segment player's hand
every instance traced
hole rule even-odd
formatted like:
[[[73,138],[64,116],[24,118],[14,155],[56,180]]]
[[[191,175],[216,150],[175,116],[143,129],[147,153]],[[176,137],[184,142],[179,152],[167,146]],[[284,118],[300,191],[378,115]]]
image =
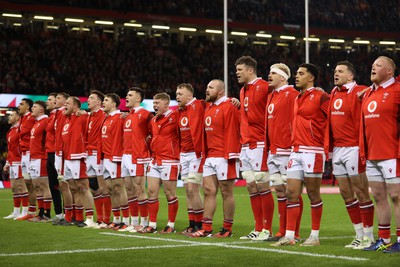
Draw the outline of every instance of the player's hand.
[[[369,88],[364,88],[366,89],[361,90],[363,91],[357,92],[357,97],[360,99],[358,100],[362,100],[364,96],[364,95]]]
[[[121,118],[125,119],[128,115],[128,113],[126,112],[122,112],[120,116]]]
[[[10,166],[11,165],[8,164],[4,165],[3,170],[4,172],[8,172],[10,168]]]
[[[146,140],[146,143],[149,144],[151,139],[151,135],[148,135],[145,140]]]
[[[83,115],[87,114],[88,113],[84,110],[79,110],[78,111],[77,110],[75,114],[78,118],[79,117]]]
[[[240,101],[236,98],[231,98],[231,102],[236,108],[240,108]]]

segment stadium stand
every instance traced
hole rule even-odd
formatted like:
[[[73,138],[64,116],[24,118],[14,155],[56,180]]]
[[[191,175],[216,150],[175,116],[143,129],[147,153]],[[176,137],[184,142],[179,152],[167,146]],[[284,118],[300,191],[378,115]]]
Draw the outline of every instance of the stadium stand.
[[[320,27],[352,29],[374,31],[398,31],[400,24],[400,3],[396,0],[387,0],[384,5],[380,1],[368,0],[350,0],[345,2],[338,0],[309,0],[310,26],[315,27]],[[56,0],[34,1],[18,1],[30,4],[35,3],[63,6],[97,9],[104,9],[125,12],[129,11],[143,13],[163,14],[192,17],[203,17],[219,19],[223,18],[223,0],[215,1],[211,0],[199,1],[184,0],[166,1],[149,0],[145,1],[132,1],[124,0],[120,1],[106,0],[89,1],[73,0]],[[265,24],[282,24],[286,23],[304,25],[304,1],[254,0],[242,0],[238,1],[228,0],[228,8],[229,19],[235,21],[242,21]]]
[[[119,40],[115,41],[111,36],[101,33],[96,34],[71,32],[62,29],[50,31],[33,32],[28,28],[9,28],[2,26],[0,30],[0,70],[0,90],[4,92],[46,94],[53,91],[67,91],[72,94],[85,95],[93,88],[108,92],[113,91],[123,96],[130,86],[138,85],[146,89],[146,96],[151,97],[154,93],[163,91],[174,93],[176,85],[182,82],[188,82],[194,85],[198,97],[203,97],[206,84],[211,78],[223,76],[223,64],[222,60],[223,54],[222,44],[210,40],[204,36],[187,37],[182,42],[175,33],[164,34],[159,37],[142,37],[130,34],[121,34]],[[259,76],[267,77],[267,69],[272,63],[281,62],[291,66],[293,72],[304,59],[304,49],[295,43],[287,47],[255,45],[250,42],[234,43],[229,46],[230,92],[231,96],[237,96],[240,88],[234,76],[234,60],[242,55],[251,55],[259,61]],[[336,62],[345,59],[351,61],[357,68],[359,83],[369,84],[369,73],[372,60],[382,53],[377,46],[369,51],[365,48],[342,50],[329,49],[328,45],[321,44],[319,48],[312,44],[310,61],[320,66],[322,73],[319,85],[328,91],[332,88],[332,73]],[[399,59],[399,51],[394,51],[390,56]]]

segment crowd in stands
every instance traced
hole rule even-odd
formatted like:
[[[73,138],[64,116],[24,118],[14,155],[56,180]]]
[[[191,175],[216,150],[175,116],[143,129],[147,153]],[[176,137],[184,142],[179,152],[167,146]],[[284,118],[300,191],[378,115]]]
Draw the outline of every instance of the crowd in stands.
[[[174,95],[177,84],[184,82],[192,83],[198,97],[203,97],[207,83],[213,78],[223,78],[223,43],[211,41],[204,36],[187,37],[181,42],[176,34],[166,34],[160,37],[144,37],[133,34],[121,34],[118,41],[104,34],[97,34],[70,32],[64,29],[34,33],[30,30],[22,28],[16,29],[0,27],[0,90],[5,93],[47,94],[54,91],[66,91],[73,95],[87,95],[91,89],[95,88],[104,92],[116,92],[122,96],[126,94],[126,89],[132,86],[140,86],[146,90],[146,97],[150,98],[157,92],[166,92]],[[251,40],[243,44],[234,43],[229,46],[229,94],[237,97],[240,87],[236,80],[234,62],[240,55],[250,55],[258,60],[259,69],[258,74],[266,79],[270,65],[280,61],[291,67],[294,74],[298,65],[304,62],[304,48],[294,43],[286,48],[274,45],[252,45]],[[372,59],[383,53],[373,48],[368,53],[365,49],[345,50],[334,50],[321,43],[321,48],[317,49],[316,45],[311,45],[310,61],[320,66],[322,74],[318,85],[329,92],[333,83],[332,73],[336,62],[349,59],[357,67],[359,83],[370,85],[369,76]],[[396,60],[400,57],[398,53],[389,55]],[[294,82],[293,77],[290,82]]]
[[[377,1],[371,0],[350,0],[346,1],[334,0],[309,0],[309,22],[311,27],[322,27],[339,28],[374,31],[389,31],[396,32],[400,27],[400,2],[396,0]],[[223,15],[223,1],[207,0],[200,1],[184,0],[161,1],[155,0],[138,1],[122,0],[55,0],[33,1],[18,1],[20,2],[35,3],[97,9],[104,9],[122,12],[133,12],[207,18],[218,19],[222,19]],[[304,25],[304,18],[305,8],[304,1],[257,0],[228,0],[228,15],[230,20],[237,21],[241,21],[265,24],[293,24]]]

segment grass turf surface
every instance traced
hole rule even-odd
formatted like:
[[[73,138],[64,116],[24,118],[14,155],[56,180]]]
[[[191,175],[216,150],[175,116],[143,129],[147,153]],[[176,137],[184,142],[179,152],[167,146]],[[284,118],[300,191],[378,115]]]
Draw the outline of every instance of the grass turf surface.
[[[68,227],[54,226],[49,223],[35,223],[1,219],[12,211],[12,195],[9,189],[0,190],[0,266],[133,266],[282,266],[286,265],[305,266],[317,265],[332,266],[368,266],[397,265],[400,260],[400,254],[390,255],[379,252],[367,252],[348,249],[343,248],[353,239],[354,231],[340,195],[323,195],[324,207],[320,236],[321,246],[317,247],[301,247],[297,245],[277,248],[271,247],[269,242],[255,242],[239,240],[239,236],[246,235],[253,227],[253,219],[247,192],[245,187],[235,187],[236,212],[233,230],[234,236],[226,239],[206,238],[188,238],[177,233],[168,235],[154,234],[134,234],[109,230],[84,229],[73,226]],[[177,192],[180,204],[176,225],[177,231],[183,230],[187,225],[187,215],[183,188],[179,188]],[[301,232],[302,239],[307,238],[310,232],[310,208],[308,198],[304,195],[304,209]],[[158,218],[158,227],[160,231],[167,223],[167,204],[164,196],[160,193],[160,210]],[[218,231],[222,225],[222,212],[221,197],[214,218],[214,232]],[[277,205],[276,205],[273,231],[278,231]],[[396,227],[393,221],[392,226],[392,233]],[[391,241],[396,241],[393,235]]]

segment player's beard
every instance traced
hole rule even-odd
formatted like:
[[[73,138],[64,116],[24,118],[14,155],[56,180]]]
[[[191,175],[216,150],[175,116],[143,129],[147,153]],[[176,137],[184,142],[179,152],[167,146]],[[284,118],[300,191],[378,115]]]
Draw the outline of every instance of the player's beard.
[[[205,98],[206,102],[215,102],[217,98],[217,95],[214,96],[210,95],[206,95],[206,100]]]

